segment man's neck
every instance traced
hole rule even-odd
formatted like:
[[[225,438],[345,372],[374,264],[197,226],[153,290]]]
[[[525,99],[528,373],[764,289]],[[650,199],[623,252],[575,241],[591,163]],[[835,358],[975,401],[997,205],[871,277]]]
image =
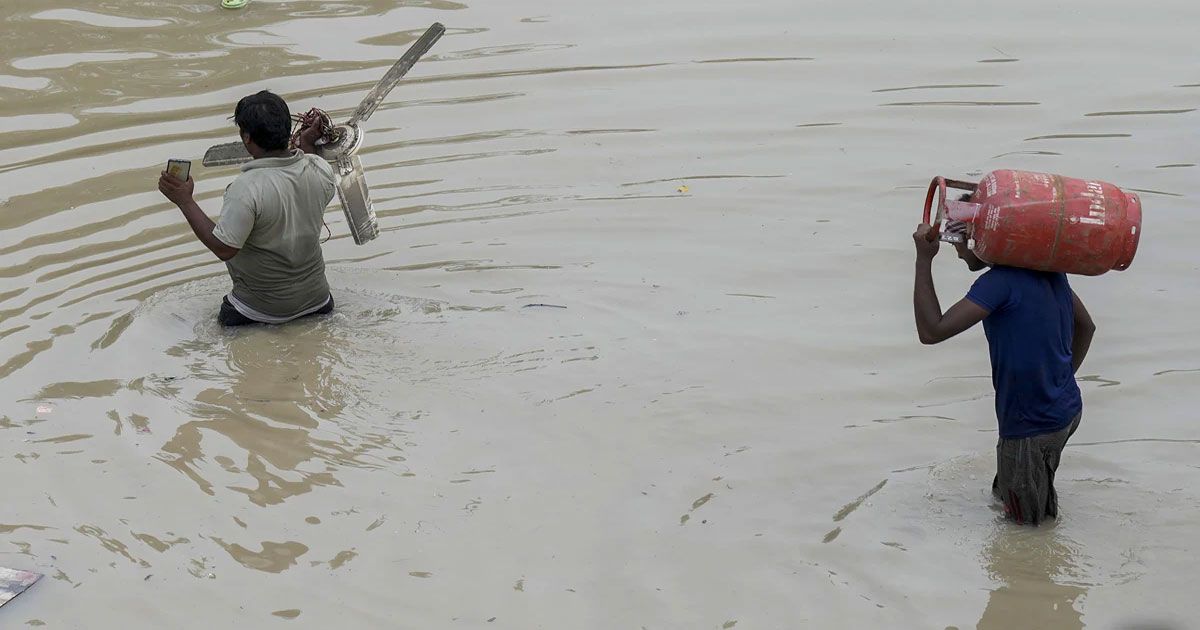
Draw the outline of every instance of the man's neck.
[[[272,158],[284,158],[291,157],[293,151],[289,148],[271,151],[267,151],[255,144],[242,138],[247,152],[253,159]]]

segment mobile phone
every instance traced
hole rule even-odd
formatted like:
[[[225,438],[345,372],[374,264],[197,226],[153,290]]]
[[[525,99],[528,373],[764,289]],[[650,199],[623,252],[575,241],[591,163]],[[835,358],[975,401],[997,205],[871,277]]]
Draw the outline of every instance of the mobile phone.
[[[169,159],[167,167],[167,173],[181,181],[187,181],[190,175],[191,162],[187,160]]]

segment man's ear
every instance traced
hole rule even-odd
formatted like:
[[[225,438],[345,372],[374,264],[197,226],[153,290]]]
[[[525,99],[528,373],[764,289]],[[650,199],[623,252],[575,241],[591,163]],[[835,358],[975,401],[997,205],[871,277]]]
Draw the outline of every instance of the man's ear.
[[[244,144],[248,147],[253,143],[249,134],[245,131],[239,130],[240,138]]]

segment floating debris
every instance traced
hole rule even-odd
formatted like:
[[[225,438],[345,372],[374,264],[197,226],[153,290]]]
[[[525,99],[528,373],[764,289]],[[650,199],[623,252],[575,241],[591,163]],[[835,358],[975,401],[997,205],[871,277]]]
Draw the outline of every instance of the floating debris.
[[[43,575],[35,573],[0,567],[0,606],[4,605],[36,583]]]

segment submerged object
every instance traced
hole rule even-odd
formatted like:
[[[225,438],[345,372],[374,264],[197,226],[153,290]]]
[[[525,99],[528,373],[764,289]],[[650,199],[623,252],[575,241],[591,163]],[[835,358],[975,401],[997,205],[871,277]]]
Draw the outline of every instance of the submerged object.
[[[357,154],[363,145],[365,134],[360,124],[368,120],[385,98],[415,64],[444,34],[445,26],[435,22],[404,54],[375,85],[344,124],[333,125],[316,145],[317,154],[331,163],[338,179],[337,192],[355,243],[361,245],[377,237],[379,233],[377,219],[369,193],[362,165]],[[253,160],[241,141],[209,147],[202,162],[205,167],[239,164]]]
[[[1102,181],[1077,179],[1058,175],[1012,170],[996,170],[976,184],[936,176],[930,184],[924,208],[924,222],[933,225],[935,234],[945,218],[966,224],[965,234],[948,235],[947,240],[970,239],[974,254],[989,264],[1093,276],[1130,267],[1140,240],[1142,214],[1139,196]],[[946,199],[947,187],[971,191],[971,196],[964,201]],[[938,200],[935,217],[931,217],[935,195]]]

